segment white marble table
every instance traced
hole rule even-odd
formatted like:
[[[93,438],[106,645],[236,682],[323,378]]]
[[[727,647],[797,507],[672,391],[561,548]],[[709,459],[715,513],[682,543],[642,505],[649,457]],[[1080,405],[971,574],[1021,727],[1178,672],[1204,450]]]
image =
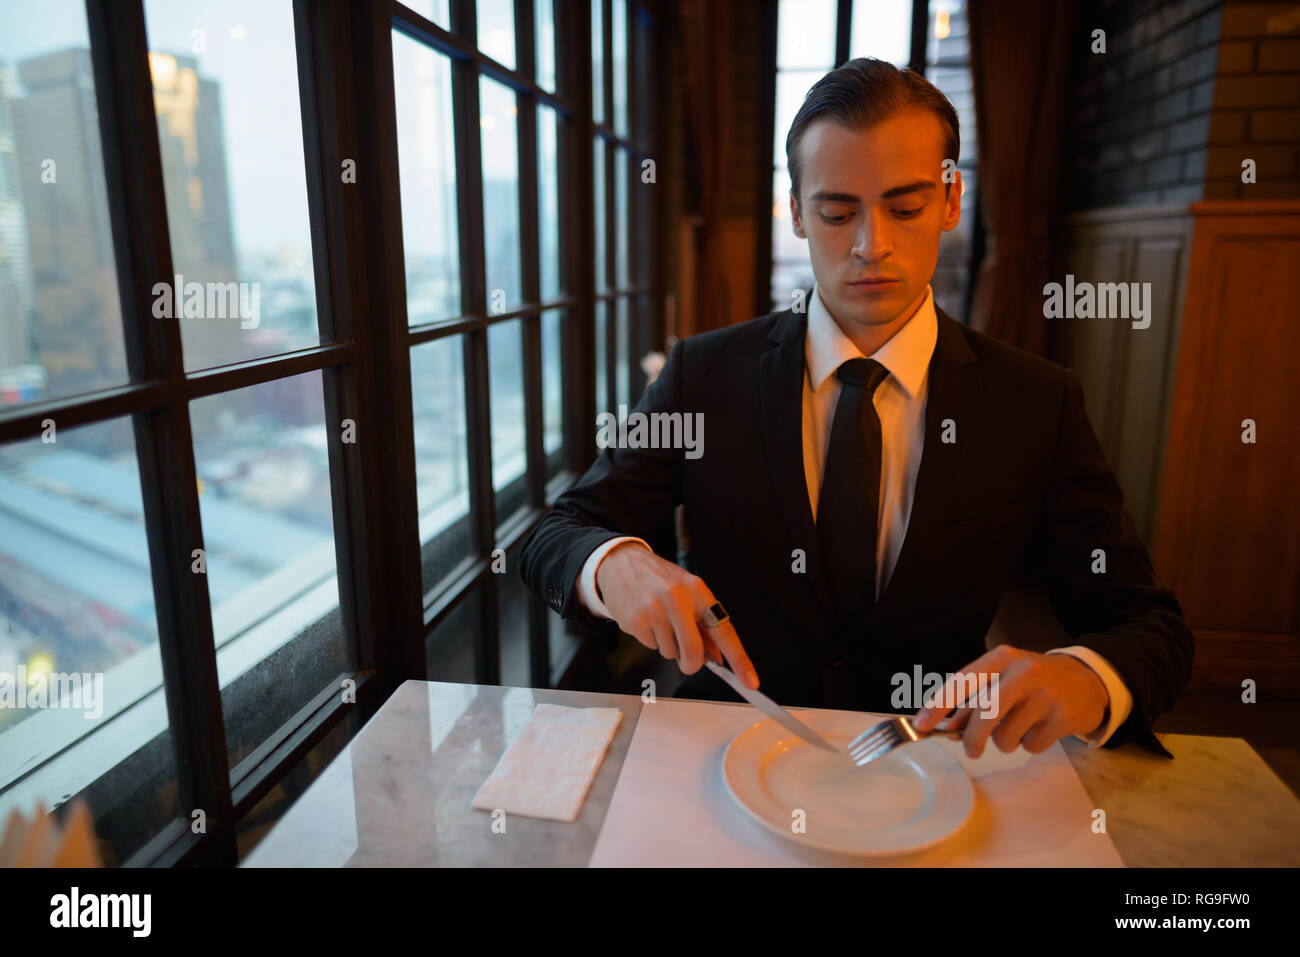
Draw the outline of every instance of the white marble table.
[[[643,707],[640,696],[410,681],[403,684],[249,855],[243,866],[587,866],[596,844]],[[1160,740],[1176,757],[1172,761],[1132,748],[1094,750],[1071,738],[1062,744],[1091,801],[1106,811],[1109,834],[1127,866],[1300,866],[1300,801],[1242,739],[1161,733]],[[470,800],[538,702],[580,707],[619,707],[625,718],[609,748],[577,820],[572,823],[511,817],[505,835],[493,834],[484,813],[470,808]]]

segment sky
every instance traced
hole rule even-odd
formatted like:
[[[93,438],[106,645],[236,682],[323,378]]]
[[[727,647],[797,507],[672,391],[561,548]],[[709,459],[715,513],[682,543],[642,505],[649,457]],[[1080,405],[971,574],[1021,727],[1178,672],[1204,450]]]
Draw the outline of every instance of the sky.
[[[284,242],[310,253],[306,186],[294,51],[292,7],[289,0],[145,0],[146,23],[151,51],[193,55],[198,59],[200,76],[220,83],[226,157],[236,241],[239,250],[271,251]],[[84,0],[0,0],[0,59],[12,68],[28,57],[70,48],[89,48]],[[200,29],[205,53],[194,53],[195,31]]]
[[[195,56],[201,78],[219,81],[235,240],[239,250],[268,252],[285,243],[311,254],[291,0],[145,0],[146,27],[151,51]],[[450,95],[444,86],[445,56],[425,52],[412,56],[416,42],[400,35],[395,39],[398,109],[404,128],[398,132],[403,171],[419,170],[422,182],[404,183],[416,208],[443,201],[442,183],[454,158],[446,114],[437,107],[449,105]],[[88,47],[84,0],[0,0],[0,59],[13,68],[22,59],[62,49]],[[517,178],[512,96],[504,88],[489,82],[484,87],[483,155],[486,179]],[[442,255],[447,240],[455,240],[453,211],[406,233],[409,254]],[[203,53],[194,49],[201,38]]]

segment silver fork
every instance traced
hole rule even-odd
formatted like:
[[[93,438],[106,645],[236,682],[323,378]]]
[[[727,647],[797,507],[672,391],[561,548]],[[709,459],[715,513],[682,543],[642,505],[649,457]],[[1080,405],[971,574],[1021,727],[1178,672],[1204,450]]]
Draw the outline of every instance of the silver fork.
[[[906,716],[898,716],[878,723],[854,739],[848,746],[849,756],[856,766],[866,765],[899,746],[912,743],[934,735],[938,735],[956,740],[964,737],[964,729],[934,729],[929,732],[918,732]]]

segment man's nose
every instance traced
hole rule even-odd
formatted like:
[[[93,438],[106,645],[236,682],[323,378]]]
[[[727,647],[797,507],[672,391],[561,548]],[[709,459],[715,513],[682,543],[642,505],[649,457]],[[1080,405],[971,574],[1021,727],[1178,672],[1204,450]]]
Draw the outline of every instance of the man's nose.
[[[893,252],[891,225],[884,211],[874,210],[860,219],[861,225],[857,232],[852,250],[853,255],[867,262],[875,262],[885,258]]]

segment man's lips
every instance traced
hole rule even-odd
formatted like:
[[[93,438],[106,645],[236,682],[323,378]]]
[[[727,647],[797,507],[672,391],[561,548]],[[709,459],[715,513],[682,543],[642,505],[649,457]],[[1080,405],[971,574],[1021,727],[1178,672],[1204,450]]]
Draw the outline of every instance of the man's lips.
[[[881,277],[883,278],[872,278],[854,281],[849,281],[849,285],[865,287],[881,287],[899,284],[900,280],[893,278]]]

